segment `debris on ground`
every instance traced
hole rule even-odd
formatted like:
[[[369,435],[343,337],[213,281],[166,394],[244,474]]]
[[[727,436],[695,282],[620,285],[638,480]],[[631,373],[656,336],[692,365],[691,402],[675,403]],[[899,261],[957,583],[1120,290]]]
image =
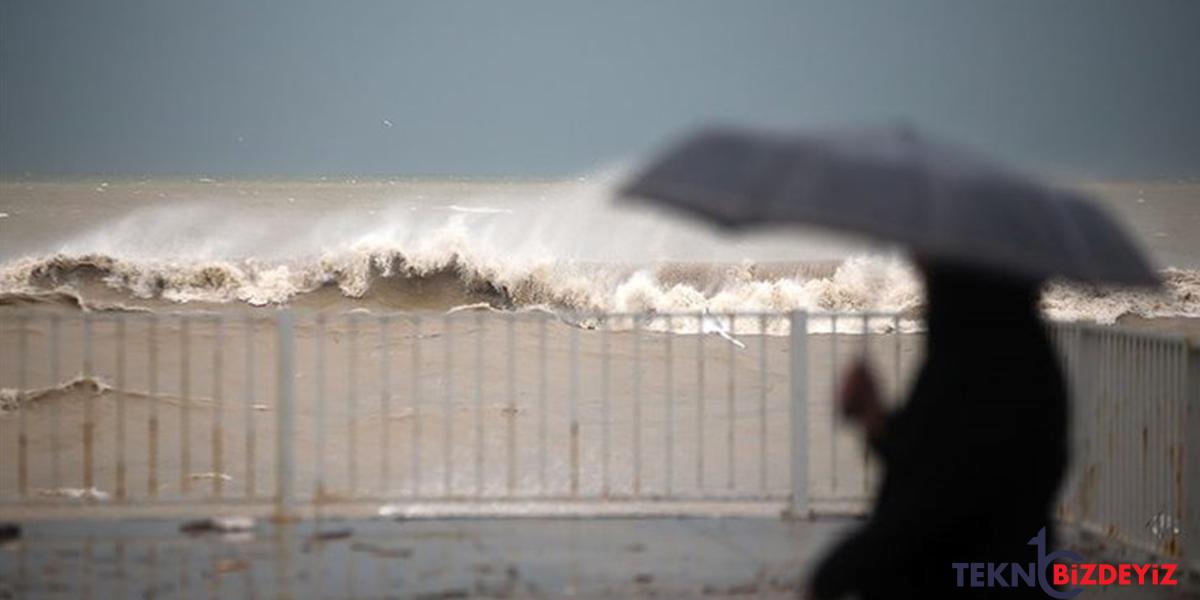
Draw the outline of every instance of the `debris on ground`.
[[[417,600],[453,600],[471,597],[469,593],[466,589],[448,589],[419,594],[414,597]]]
[[[349,538],[353,535],[353,529],[347,527],[327,530],[320,530],[313,533],[306,537],[307,541],[330,541]]]
[[[353,535],[353,530],[349,527],[335,529],[319,530],[312,533],[305,537],[302,547],[302,552],[310,552],[314,547],[324,543],[329,542],[348,539]]]
[[[362,542],[355,542],[350,545],[350,550],[352,551],[368,553],[378,558],[395,559],[409,559],[413,554],[413,549],[402,547],[388,547]]]
[[[213,517],[193,520],[184,522],[180,527],[181,532],[194,535],[208,533],[224,534],[229,533],[241,533],[253,531],[255,527],[255,520],[250,517]]]

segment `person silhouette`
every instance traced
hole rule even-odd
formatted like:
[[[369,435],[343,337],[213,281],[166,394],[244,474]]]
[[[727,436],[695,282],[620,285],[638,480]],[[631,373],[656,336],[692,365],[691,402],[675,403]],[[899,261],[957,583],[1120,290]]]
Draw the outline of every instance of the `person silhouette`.
[[[1052,508],[1067,464],[1067,394],[1057,358],[1037,311],[1039,284],[968,267],[926,261],[919,264],[926,283],[928,331],[924,362],[905,404],[888,414],[869,368],[861,362],[850,369],[840,389],[839,406],[845,417],[859,425],[883,464],[883,482],[867,522],[835,546],[819,563],[810,581],[809,597],[832,598],[853,594],[863,598],[931,597],[930,592],[945,591],[970,597],[1045,597],[1040,588],[961,587],[952,562],[1036,563],[1028,539],[1046,526],[1048,545],[1053,538]]]

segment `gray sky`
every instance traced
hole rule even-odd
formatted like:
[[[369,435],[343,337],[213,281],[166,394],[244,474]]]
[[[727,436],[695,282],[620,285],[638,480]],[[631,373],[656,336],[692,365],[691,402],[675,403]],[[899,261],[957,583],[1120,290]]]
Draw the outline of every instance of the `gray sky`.
[[[0,0],[0,172],[45,174],[376,175],[432,174],[536,176],[574,174],[658,144],[691,126],[711,120],[793,128],[903,119],[1033,168],[1061,173],[1110,176],[1200,176],[1200,2],[1079,0],[800,2],[796,1],[396,2]]]

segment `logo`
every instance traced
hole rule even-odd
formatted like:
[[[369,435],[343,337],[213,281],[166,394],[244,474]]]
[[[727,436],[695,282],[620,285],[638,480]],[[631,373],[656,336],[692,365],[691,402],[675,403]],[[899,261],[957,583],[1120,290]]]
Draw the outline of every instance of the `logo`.
[[[1067,550],[1059,550],[1046,554],[1046,531],[1044,527],[1026,543],[1037,548],[1037,563],[958,562],[950,564],[956,575],[956,586],[961,587],[1039,587],[1050,597],[1062,600],[1076,597],[1088,587],[1111,586],[1178,586],[1176,576],[1177,564],[1165,563],[1089,563],[1078,553]]]

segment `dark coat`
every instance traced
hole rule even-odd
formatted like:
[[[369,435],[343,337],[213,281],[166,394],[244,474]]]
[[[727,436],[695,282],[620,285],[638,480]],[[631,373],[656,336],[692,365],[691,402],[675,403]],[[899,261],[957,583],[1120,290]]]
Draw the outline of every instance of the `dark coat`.
[[[934,597],[922,593],[938,589],[982,597],[1045,597],[1041,589],[957,589],[954,562],[1036,562],[1036,549],[1026,544],[1043,526],[1052,534],[1052,509],[1067,462],[1067,396],[1057,358],[1036,311],[1036,285],[1014,283],[968,271],[940,268],[927,272],[928,334],[925,361],[907,403],[890,416],[882,434],[870,442],[884,462],[884,481],[868,522],[828,554],[815,572],[812,591],[821,599],[853,594],[866,598]]]

